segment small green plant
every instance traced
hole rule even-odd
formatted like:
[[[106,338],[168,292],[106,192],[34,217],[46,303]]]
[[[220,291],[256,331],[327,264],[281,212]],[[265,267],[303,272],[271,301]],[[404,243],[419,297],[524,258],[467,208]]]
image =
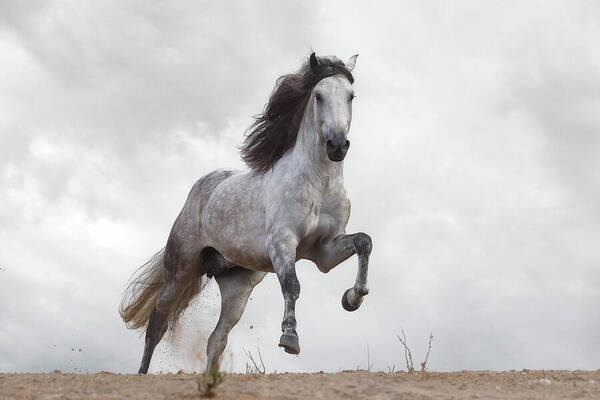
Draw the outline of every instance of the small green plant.
[[[402,328],[402,338],[399,334],[397,337],[401,344],[403,345],[407,370],[408,374],[414,374],[415,372],[411,349],[408,347],[406,337],[404,330]],[[428,359],[432,346],[433,335],[430,333],[428,344],[428,348],[425,359],[421,364],[421,378],[423,378],[425,373]]]
[[[215,391],[216,387],[220,385],[225,379],[225,374],[218,371],[212,372],[207,371],[197,377],[197,381],[198,389],[200,393],[201,397],[207,398],[211,398],[215,396]]]

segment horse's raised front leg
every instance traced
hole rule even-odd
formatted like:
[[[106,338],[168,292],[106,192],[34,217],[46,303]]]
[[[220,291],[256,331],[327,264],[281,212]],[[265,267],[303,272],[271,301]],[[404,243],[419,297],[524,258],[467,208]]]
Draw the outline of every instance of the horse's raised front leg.
[[[231,330],[239,321],[245,309],[249,297],[254,287],[261,282],[266,274],[265,272],[253,271],[247,270],[240,267],[235,267],[227,271],[221,275],[215,277],[220,289],[221,297],[221,308],[219,320],[207,343],[207,370],[210,374],[218,372],[221,356],[226,346],[228,335]]]
[[[287,231],[281,231],[268,235],[267,244],[267,249],[275,271],[279,280],[284,300],[284,314],[282,324],[282,335],[280,339],[279,346],[284,348],[287,353],[294,354],[299,354],[300,350],[299,341],[296,329],[295,304],[300,292],[300,285],[295,272],[296,251],[298,240],[295,235]]]
[[[354,254],[358,254],[358,270],[354,286],[346,291],[342,298],[342,304],[344,309],[348,311],[354,311],[358,309],[363,301],[363,297],[369,293],[367,281],[369,257],[372,249],[372,242],[370,236],[361,232],[354,234],[343,234],[338,236],[332,241],[315,245],[308,258],[314,262],[320,270],[326,273],[347,259]]]

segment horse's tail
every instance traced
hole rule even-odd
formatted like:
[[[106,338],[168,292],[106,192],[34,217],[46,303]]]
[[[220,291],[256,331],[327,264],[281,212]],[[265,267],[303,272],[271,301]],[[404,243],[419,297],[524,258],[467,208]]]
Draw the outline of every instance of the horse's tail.
[[[160,291],[165,281],[163,262],[164,252],[164,247],[135,272],[130,281],[122,299],[119,312],[127,327],[131,329],[135,329],[146,328],[151,315],[157,302]],[[168,326],[172,330],[192,299],[205,287],[207,281],[204,276],[194,280],[188,285],[175,302],[172,307],[169,317],[169,322]]]
[[[120,304],[119,312],[123,320],[126,324],[128,328],[133,329],[145,328],[149,320],[157,301],[160,290],[163,285],[165,280],[163,266],[164,247],[137,270],[131,277]]]

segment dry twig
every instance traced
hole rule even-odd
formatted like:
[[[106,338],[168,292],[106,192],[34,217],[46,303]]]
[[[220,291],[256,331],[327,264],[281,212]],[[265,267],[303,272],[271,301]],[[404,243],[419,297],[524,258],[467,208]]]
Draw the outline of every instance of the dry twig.
[[[407,344],[407,342],[404,330],[402,330],[402,337],[399,335],[396,336],[404,348],[405,359],[408,373],[411,374],[415,373],[414,365],[412,356],[412,352]],[[421,364],[421,378],[423,378],[425,373],[428,360],[432,346],[433,335],[430,333],[427,352],[424,360]]]
[[[244,349],[244,351],[249,360],[251,361],[253,365],[251,367],[247,362],[246,365],[246,373],[254,373],[265,374],[266,370],[259,347],[257,345],[257,350],[259,357],[261,366],[260,368],[254,359],[253,356],[251,352]]]
[[[421,364],[421,371],[422,373],[425,372],[426,366],[430,352],[432,347],[432,344],[433,336],[431,332],[430,335],[428,344],[428,348],[425,359]]]
[[[404,330],[402,328],[401,333],[402,331],[402,336],[401,338],[398,334],[397,337],[398,339],[403,346],[404,347],[404,351],[407,369],[407,373],[411,374],[415,372],[414,367],[411,350],[410,349],[407,344]]]

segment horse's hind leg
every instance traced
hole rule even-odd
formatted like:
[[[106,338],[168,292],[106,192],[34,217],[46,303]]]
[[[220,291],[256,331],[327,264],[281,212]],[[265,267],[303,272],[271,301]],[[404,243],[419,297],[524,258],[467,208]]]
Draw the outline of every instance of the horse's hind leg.
[[[152,313],[146,330],[144,351],[140,367],[138,373],[143,374],[147,373],[154,350],[168,328],[167,320],[172,306],[183,289],[182,285],[172,280],[165,283],[161,289],[156,305]]]
[[[266,274],[265,272],[247,270],[240,267],[235,267],[216,277],[220,289],[221,297],[221,308],[219,320],[213,332],[208,339],[207,350],[207,371],[214,374],[218,371],[221,356],[226,346],[228,335],[232,328],[239,322],[247,303],[249,297],[254,287],[261,282]]]
[[[164,256],[165,282],[160,291],[156,305],[151,315],[146,332],[144,352],[138,373],[144,374],[147,373],[154,350],[168,328],[168,318],[173,309],[174,305],[192,280],[200,278],[198,257],[185,259],[175,250],[171,250],[168,244]]]

